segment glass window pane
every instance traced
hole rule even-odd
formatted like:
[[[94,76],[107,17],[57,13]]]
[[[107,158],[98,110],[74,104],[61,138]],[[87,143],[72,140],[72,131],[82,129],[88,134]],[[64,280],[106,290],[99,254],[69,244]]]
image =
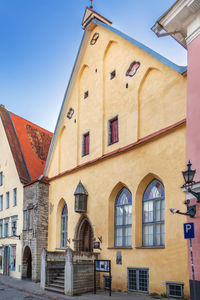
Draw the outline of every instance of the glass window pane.
[[[132,224],[132,206],[128,205],[126,206],[124,206],[124,223],[125,225]]]
[[[116,241],[116,246],[118,246],[118,247],[123,245],[122,240],[123,240],[122,237],[122,228],[117,228],[116,231],[116,239],[115,243]]]
[[[148,222],[153,222],[153,201],[146,201],[148,202],[144,202],[144,207],[143,205],[144,209],[143,213],[144,217],[144,221],[145,223]]]
[[[132,198],[131,194],[129,190],[125,188],[123,188],[119,193],[117,196],[116,204],[115,204],[116,206],[121,205],[132,204]]]
[[[165,217],[165,202],[163,199],[161,202],[161,220],[164,221]]]
[[[155,213],[156,213],[155,219],[156,221],[160,221],[161,215],[160,208],[161,204],[160,206],[160,200],[156,200],[155,204],[156,202],[156,209]]]
[[[164,188],[162,184],[162,183],[157,180],[153,180],[149,185],[145,191],[143,199],[146,200],[158,198],[164,197]]]
[[[125,227],[124,234],[125,234],[124,239],[125,246],[131,246],[131,233],[132,235],[131,227],[127,227],[126,229]]]
[[[152,246],[153,244],[153,225],[144,225],[143,230],[143,245],[146,246]]]

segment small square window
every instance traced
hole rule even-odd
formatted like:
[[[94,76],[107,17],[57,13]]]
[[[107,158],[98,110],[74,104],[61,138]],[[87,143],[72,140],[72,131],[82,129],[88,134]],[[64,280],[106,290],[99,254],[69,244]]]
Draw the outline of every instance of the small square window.
[[[89,150],[90,136],[88,131],[87,133],[83,135],[82,144],[82,156],[88,155],[89,154]]]
[[[16,206],[17,204],[17,188],[13,189],[13,206]]]
[[[89,91],[86,91],[84,94],[84,99],[86,99],[89,95]]]
[[[179,298],[183,298],[184,294],[183,292],[183,288],[184,284],[182,283],[170,282],[166,282],[167,288],[167,295],[170,297]]]
[[[10,204],[10,196],[8,191],[6,194],[6,209],[9,208]]]
[[[114,143],[118,142],[119,138],[118,137],[118,118],[116,115],[116,117],[108,121],[108,144],[110,145]]]
[[[0,186],[4,185],[3,184],[3,172],[0,172]]]
[[[116,70],[115,70],[111,72],[110,75],[110,80],[114,79],[116,76]]]

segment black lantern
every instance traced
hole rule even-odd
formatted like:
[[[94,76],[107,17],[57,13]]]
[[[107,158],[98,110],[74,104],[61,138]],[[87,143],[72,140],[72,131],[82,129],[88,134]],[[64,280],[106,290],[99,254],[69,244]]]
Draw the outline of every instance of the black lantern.
[[[88,193],[85,188],[81,182],[82,181],[80,181],[74,193],[75,197],[75,212],[82,213],[82,212],[86,212],[87,210],[87,201]]]
[[[13,222],[12,229],[13,236],[16,236],[16,226],[15,222]]]
[[[196,172],[196,170],[192,170],[191,168],[191,164],[192,165],[190,161],[189,161],[187,165],[187,170],[182,172],[185,182],[185,185],[189,184],[194,183],[193,179]]]

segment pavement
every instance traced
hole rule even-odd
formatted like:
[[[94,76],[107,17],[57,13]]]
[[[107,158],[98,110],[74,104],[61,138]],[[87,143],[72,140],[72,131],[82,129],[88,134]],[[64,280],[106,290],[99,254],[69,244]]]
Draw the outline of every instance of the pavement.
[[[107,291],[101,290],[97,291],[97,294],[89,293],[79,295],[71,297],[72,296],[59,295],[61,294],[54,293],[40,289],[40,283],[35,283],[31,281],[25,280],[21,280],[2,275],[0,275],[0,285],[6,286],[15,290],[39,297],[43,299],[58,300],[109,300],[113,298],[117,300],[146,300],[161,299],[160,297],[141,294],[132,293],[126,292],[112,292],[112,297],[109,297],[109,292]],[[0,293],[0,299],[4,300],[1,296],[1,291]],[[31,299],[32,297],[28,298]],[[169,297],[168,300],[170,300]],[[15,299],[17,298],[12,298]],[[20,298],[23,299],[25,298]]]

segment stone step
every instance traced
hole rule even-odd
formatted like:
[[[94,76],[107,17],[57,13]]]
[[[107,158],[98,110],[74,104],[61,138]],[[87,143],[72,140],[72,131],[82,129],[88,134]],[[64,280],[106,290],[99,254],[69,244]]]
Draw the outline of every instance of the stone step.
[[[54,282],[51,283],[47,286],[50,287],[61,289],[64,290],[64,284],[58,284]]]
[[[64,289],[59,288],[55,288],[51,287],[47,286],[49,287],[45,287],[45,290],[52,292],[63,294],[64,294]]]
[[[58,280],[57,278],[53,280],[53,283],[63,284],[64,286],[64,277],[63,280],[59,279]]]
[[[64,280],[64,276],[56,276],[54,280]]]

